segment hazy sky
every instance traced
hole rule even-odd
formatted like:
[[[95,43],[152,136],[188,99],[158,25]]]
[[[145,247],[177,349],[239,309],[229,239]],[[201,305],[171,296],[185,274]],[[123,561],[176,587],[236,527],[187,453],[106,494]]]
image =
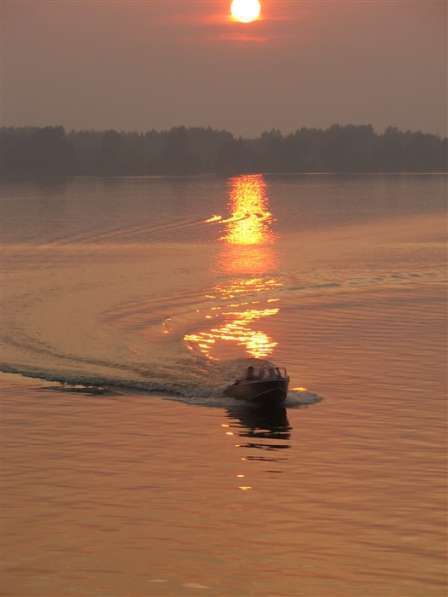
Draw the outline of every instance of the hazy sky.
[[[324,127],[334,123],[372,123],[379,131],[388,125],[446,134],[447,26],[447,0],[262,0],[264,20],[247,26],[228,21],[230,0],[0,0],[1,102],[1,125],[30,125],[61,124],[69,129],[104,128],[142,130],[180,125],[208,125],[247,135],[273,128],[292,131],[302,126]]]

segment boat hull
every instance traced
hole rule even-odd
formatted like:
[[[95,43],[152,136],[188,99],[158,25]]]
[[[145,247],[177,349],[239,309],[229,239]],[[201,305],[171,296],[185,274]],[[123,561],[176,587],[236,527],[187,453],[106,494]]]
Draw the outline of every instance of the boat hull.
[[[226,395],[236,399],[259,405],[267,405],[280,404],[284,402],[287,396],[288,391],[289,379],[276,379],[274,380],[242,380],[231,385],[225,391]]]

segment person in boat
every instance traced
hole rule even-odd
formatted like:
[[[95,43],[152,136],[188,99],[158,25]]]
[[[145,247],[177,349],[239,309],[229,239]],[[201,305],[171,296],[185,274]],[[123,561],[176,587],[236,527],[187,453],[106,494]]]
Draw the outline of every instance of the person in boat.
[[[249,366],[247,369],[246,376],[246,380],[251,381],[255,379],[255,371],[253,366]]]

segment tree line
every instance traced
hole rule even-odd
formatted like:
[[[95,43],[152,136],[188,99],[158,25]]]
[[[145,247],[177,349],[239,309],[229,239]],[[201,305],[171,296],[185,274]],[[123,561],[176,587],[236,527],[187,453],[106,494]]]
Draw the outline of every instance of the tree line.
[[[115,131],[66,131],[62,126],[8,128],[0,128],[0,178],[20,178],[82,176],[187,175],[211,173],[222,175],[256,172],[289,173],[312,172],[419,172],[448,170],[448,139],[420,132],[403,131],[391,126],[379,135],[371,125],[334,125],[326,129],[302,128],[290,134],[283,134],[277,130],[272,130],[252,139],[237,137],[228,132],[206,128],[175,127],[165,131],[152,130],[144,133]]]

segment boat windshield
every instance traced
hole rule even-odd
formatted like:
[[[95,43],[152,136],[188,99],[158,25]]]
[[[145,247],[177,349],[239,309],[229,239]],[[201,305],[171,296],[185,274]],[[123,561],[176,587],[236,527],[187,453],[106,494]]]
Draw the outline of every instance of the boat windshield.
[[[249,380],[276,379],[282,379],[287,377],[287,373],[285,367],[263,367],[257,368],[253,367],[249,367],[246,372],[245,379]]]

